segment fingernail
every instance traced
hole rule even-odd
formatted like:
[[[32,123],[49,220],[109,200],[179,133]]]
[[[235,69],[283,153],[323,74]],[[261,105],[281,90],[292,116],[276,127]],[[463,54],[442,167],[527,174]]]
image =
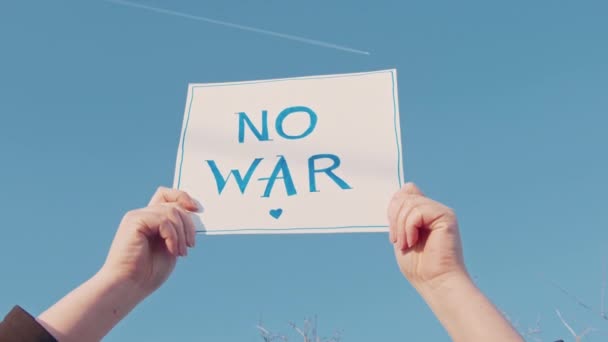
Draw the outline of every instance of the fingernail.
[[[199,205],[195,202],[197,201],[191,200],[192,207],[196,210],[194,211],[198,211],[200,210]]]

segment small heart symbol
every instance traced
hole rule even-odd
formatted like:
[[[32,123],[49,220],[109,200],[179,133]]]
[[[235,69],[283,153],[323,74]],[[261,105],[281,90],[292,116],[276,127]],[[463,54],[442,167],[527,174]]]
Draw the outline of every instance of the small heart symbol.
[[[269,213],[273,218],[278,219],[282,215],[283,211],[284,210],[280,208],[278,209],[273,209],[269,211]]]

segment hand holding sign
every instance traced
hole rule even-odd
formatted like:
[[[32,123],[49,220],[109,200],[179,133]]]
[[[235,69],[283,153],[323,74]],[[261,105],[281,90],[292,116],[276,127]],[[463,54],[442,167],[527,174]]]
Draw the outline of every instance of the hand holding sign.
[[[415,288],[420,289],[424,287],[436,288],[437,284],[452,278],[467,278],[468,276],[464,262],[462,247],[456,215],[453,210],[443,204],[426,197],[413,183],[408,183],[394,195],[388,207],[388,217],[390,225],[389,239],[393,243],[397,261],[402,272]]]
[[[186,256],[188,249],[195,246],[195,228],[189,213],[197,210],[197,206],[186,192],[160,187],[150,201],[147,207],[130,211],[124,216],[115,237],[101,272],[119,282],[132,282],[134,286],[144,291],[143,295],[147,295],[160,286],[168,277],[172,271],[179,256]]]
[[[199,214],[198,230],[210,234],[348,232],[387,231],[384,206],[388,197],[402,185],[401,144],[395,70],[368,73],[217,84],[190,84],[177,162],[174,187],[187,191],[203,205],[203,212]]]

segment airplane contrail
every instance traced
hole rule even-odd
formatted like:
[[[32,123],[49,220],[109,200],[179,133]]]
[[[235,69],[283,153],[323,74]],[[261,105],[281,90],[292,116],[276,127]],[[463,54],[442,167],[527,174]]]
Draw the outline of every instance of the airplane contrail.
[[[119,5],[151,11],[162,14],[175,16],[209,23],[256,33],[262,34],[317,46],[363,55],[370,55],[370,52],[356,49],[331,43],[313,39],[262,29],[214,19],[206,17],[193,15],[186,13],[160,8],[123,0],[103,0],[103,1]]]

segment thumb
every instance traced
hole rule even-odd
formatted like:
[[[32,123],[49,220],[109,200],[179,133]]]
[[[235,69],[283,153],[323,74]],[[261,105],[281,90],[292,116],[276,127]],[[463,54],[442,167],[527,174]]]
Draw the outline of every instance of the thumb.
[[[409,182],[405,184],[402,189],[405,193],[413,195],[425,196],[424,195],[420,189],[412,182]]]

